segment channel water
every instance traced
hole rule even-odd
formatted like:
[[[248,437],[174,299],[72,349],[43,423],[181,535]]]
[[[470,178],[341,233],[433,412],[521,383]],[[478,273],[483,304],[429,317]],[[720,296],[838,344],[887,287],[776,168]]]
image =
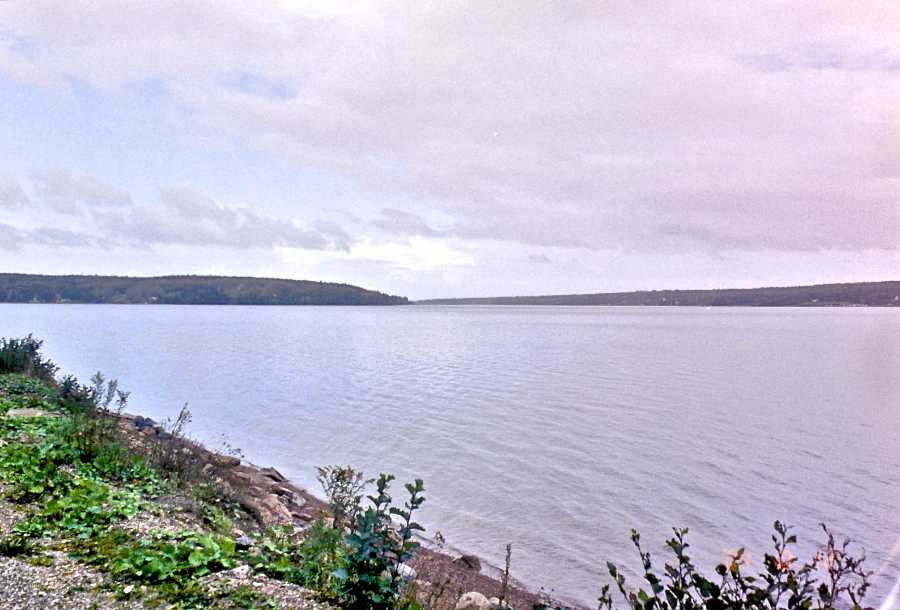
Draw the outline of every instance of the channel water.
[[[797,556],[808,560],[825,540],[819,522],[864,547],[873,583],[867,601],[877,608],[900,608],[896,595],[900,558],[900,309],[840,308],[370,307],[255,307],[2,304],[0,308],[0,337],[20,337],[30,333],[44,341],[44,354],[85,383],[98,369],[131,392],[128,410],[160,420],[173,418],[186,402],[193,414],[192,435],[212,446],[224,438],[254,463],[272,466],[316,493],[315,466],[349,464],[372,476],[384,471],[397,475],[395,499],[403,499],[402,482],[423,478],[427,497],[419,519],[431,535],[440,530],[448,545],[501,565],[507,542],[512,544],[512,572],[524,585],[544,589],[567,602],[593,608],[610,560],[626,570],[631,585],[641,564],[629,538],[634,527],[659,568],[668,559],[664,543],[673,526],[689,528],[690,555],[708,576],[729,550],[745,547],[751,571],[761,570],[776,519],[795,526]]]

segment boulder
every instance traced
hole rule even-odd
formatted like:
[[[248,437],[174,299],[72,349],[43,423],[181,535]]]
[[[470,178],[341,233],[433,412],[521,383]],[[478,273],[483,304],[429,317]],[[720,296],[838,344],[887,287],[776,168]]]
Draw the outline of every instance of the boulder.
[[[490,610],[491,606],[489,600],[482,594],[478,592],[469,592],[462,595],[459,599],[454,610]]]
[[[260,498],[255,504],[260,513],[260,518],[265,526],[269,526],[284,523],[291,523],[293,520],[293,516],[284,504],[280,501],[278,496],[274,494],[269,494]]]
[[[231,578],[242,580],[247,578],[250,576],[252,569],[249,565],[241,565],[229,571],[228,574]]]
[[[453,563],[460,565],[473,570],[480,571],[481,567],[480,561],[478,557],[473,555],[463,555],[458,558],[453,560]]]

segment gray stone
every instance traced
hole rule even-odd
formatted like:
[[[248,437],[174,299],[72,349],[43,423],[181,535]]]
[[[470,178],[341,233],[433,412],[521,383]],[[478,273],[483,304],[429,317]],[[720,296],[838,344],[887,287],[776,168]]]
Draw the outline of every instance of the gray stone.
[[[478,557],[473,555],[462,555],[462,556],[454,560],[453,563],[478,571],[481,571],[481,566],[480,561]]]
[[[469,592],[462,595],[459,599],[454,610],[490,610],[491,606],[489,600],[482,594],[478,592]]]
[[[7,412],[6,417],[16,417],[29,418],[49,416],[52,417],[57,417],[57,414],[32,408],[18,408],[16,409],[12,409]]]

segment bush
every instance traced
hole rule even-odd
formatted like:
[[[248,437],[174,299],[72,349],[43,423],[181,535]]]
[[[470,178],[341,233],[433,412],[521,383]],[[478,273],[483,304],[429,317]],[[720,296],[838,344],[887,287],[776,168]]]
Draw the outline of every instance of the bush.
[[[346,537],[347,547],[344,566],[334,574],[340,584],[339,590],[347,599],[346,607],[352,610],[387,610],[397,607],[401,597],[403,581],[400,576],[400,566],[414,556],[418,543],[412,540],[413,533],[424,529],[417,523],[412,521],[412,514],[424,502],[422,481],[418,478],[414,484],[405,484],[410,497],[402,509],[391,506],[392,499],[387,492],[389,483],[395,478],[391,475],[381,474],[376,484],[376,496],[368,496],[373,505],[357,515],[356,529]],[[395,532],[391,515],[400,517],[399,529]]]
[[[48,360],[44,360],[39,350],[43,342],[35,339],[30,333],[25,339],[0,339],[0,373],[12,373],[41,378],[50,382],[59,368]]]
[[[829,530],[822,524],[827,537],[825,549],[816,554],[812,561],[798,567],[796,558],[788,547],[796,542],[795,536],[788,534],[789,528],[776,520],[773,538],[775,552],[764,556],[765,571],[755,576],[745,576],[740,569],[746,561],[743,548],[732,555],[728,564],[721,564],[716,567],[717,580],[710,580],[699,574],[686,553],[688,546],[684,539],[688,529],[674,530],[674,537],[666,542],[677,560],[674,566],[666,563],[662,577],[652,572],[650,554],[643,551],[640,545],[640,535],[633,530],[632,539],[641,557],[645,579],[651,590],[628,591],[625,586],[625,578],[611,562],[607,564],[609,572],[631,610],[746,610],[755,609],[778,610],[795,610],[849,608],[859,610],[869,584],[868,579],[872,572],[863,571],[864,553],[857,558],[849,552],[849,540],[838,546]],[[613,601],[606,584],[599,598],[599,609],[612,610]]]

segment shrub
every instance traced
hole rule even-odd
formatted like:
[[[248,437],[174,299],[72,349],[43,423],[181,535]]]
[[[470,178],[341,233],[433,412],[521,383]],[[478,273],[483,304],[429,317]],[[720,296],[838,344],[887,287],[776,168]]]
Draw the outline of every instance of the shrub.
[[[675,529],[673,538],[666,542],[677,560],[674,566],[666,563],[662,577],[652,571],[650,554],[643,551],[640,545],[640,535],[633,530],[632,538],[641,558],[645,580],[650,586],[649,592],[639,588],[636,592],[626,590],[625,578],[611,562],[607,564],[609,572],[631,610],[723,610],[778,609],[795,610],[849,608],[859,610],[869,584],[868,579],[871,573],[863,570],[864,554],[856,557],[849,552],[849,540],[838,546],[829,530],[822,524],[827,537],[825,549],[816,554],[812,561],[798,567],[794,556],[789,547],[796,542],[795,536],[788,534],[789,528],[776,520],[774,527],[776,533],[772,536],[775,552],[764,556],[765,571],[755,576],[744,576],[740,566],[745,560],[743,548],[733,554],[728,564],[721,564],[716,567],[717,580],[710,580],[698,573],[686,552],[688,545],[684,539],[688,529]],[[604,585],[599,600],[599,609],[612,610],[613,601],[609,593],[609,585]]]
[[[59,368],[49,360],[45,360],[39,352],[43,342],[35,339],[30,333],[25,339],[0,339],[0,373],[13,373],[41,378],[50,382]]]
[[[335,573],[340,593],[347,597],[347,607],[353,610],[387,610],[396,607],[401,597],[403,582],[400,577],[400,565],[412,557],[419,544],[411,539],[415,530],[424,530],[418,523],[412,521],[412,514],[424,502],[422,481],[418,478],[414,484],[405,484],[410,497],[402,509],[391,506],[392,500],[386,491],[394,476],[381,474],[376,484],[376,496],[369,496],[372,505],[358,515],[356,529],[346,537],[347,547],[344,566]],[[400,517],[399,528],[395,533],[391,515]]]

